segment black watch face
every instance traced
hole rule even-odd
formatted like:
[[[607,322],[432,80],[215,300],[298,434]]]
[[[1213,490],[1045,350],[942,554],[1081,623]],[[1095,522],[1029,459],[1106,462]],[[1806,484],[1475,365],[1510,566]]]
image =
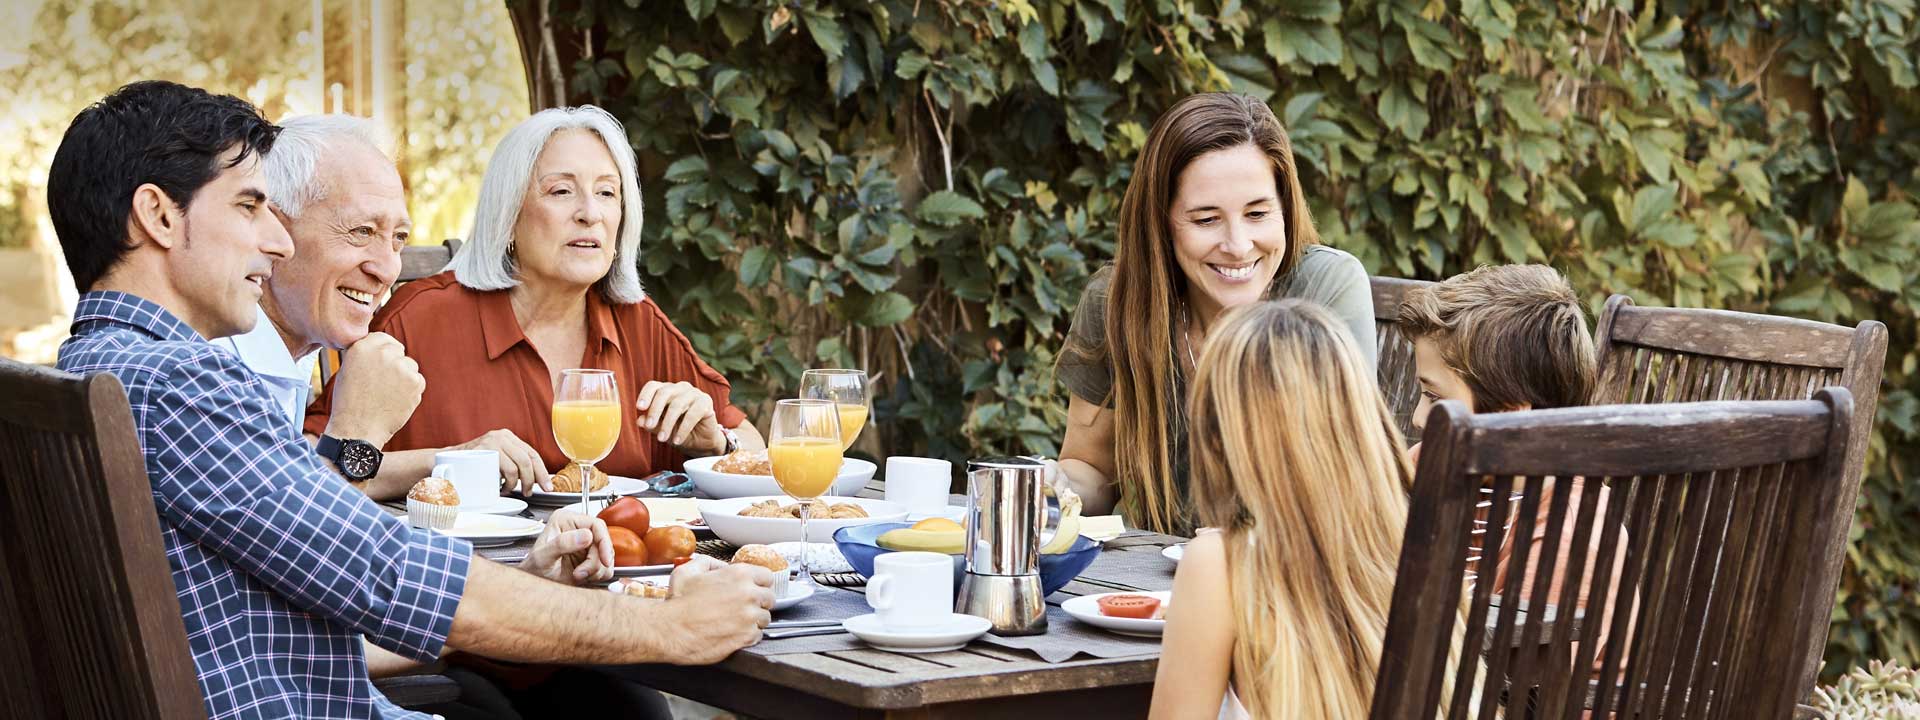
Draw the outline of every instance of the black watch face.
[[[356,480],[372,477],[377,471],[381,459],[379,451],[370,444],[360,441],[344,441],[340,452],[339,464],[343,473]]]

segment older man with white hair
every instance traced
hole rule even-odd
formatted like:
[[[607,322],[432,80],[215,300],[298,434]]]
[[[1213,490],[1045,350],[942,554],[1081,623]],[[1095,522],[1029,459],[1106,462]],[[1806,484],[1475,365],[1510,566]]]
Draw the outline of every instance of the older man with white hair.
[[[548,473],[535,450],[508,430],[493,430],[454,447],[383,453],[381,447],[412,416],[425,384],[398,342],[383,333],[367,332],[378,301],[396,280],[411,227],[403,186],[393,163],[382,150],[380,134],[368,120],[346,115],[311,115],[284,119],[280,138],[263,163],[269,202],[293,239],[295,255],[281,263],[267,283],[254,331],[214,342],[227,346],[266,380],[283,410],[298,424],[304,419],[316,357],[322,348],[343,349],[348,359],[335,382],[328,427],[315,439],[317,448],[349,481],[377,500],[402,497],[414,482],[430,473],[434,454],[443,449],[492,449],[500,453],[502,474],[511,488],[526,492],[549,485]]]

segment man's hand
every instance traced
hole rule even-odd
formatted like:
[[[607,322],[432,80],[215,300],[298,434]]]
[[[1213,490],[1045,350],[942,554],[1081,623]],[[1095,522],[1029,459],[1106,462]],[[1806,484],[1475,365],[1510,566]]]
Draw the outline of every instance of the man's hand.
[[[339,372],[334,375],[331,414],[326,434],[339,439],[357,439],[381,447],[405,424],[420,402],[425,383],[414,360],[406,356],[402,345],[386,333],[373,332],[367,335],[346,350]]]
[[[557,510],[548,518],[546,527],[519,567],[527,572],[562,584],[577,585],[608,582],[613,576],[614,556],[610,537],[604,522],[569,510]]]
[[[550,476],[538,452],[508,429],[496,429],[451,449],[466,450],[495,450],[499,456],[500,472],[508,492],[518,491],[521,495],[530,495],[536,489],[552,491]]]
[[[717,419],[712,397],[687,382],[669,384],[651,380],[641,390],[636,401],[637,424],[642,430],[653,434],[658,441],[670,444],[690,456],[716,455],[725,448],[725,439]]]
[[[765,626],[771,621],[770,612],[775,600],[772,589],[774,576],[764,568],[745,564],[729,565],[706,556],[696,555],[672,573],[670,584],[673,595],[662,607],[673,620],[655,625],[667,633],[666,654],[674,664],[703,665],[720,661],[737,650],[757,643]]]

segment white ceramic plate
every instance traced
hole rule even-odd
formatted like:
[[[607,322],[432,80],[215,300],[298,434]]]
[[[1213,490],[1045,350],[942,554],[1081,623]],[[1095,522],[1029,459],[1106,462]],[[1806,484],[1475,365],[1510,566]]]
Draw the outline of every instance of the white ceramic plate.
[[[684,465],[685,471],[702,494],[712,498],[723,499],[740,497],[777,495],[782,491],[772,476],[746,475],[716,472],[711,469],[721,456],[687,460]],[[840,473],[828,491],[828,495],[849,496],[859,493],[873,477],[877,469],[874,463],[854,458],[848,458],[843,461]]]
[[[1182,543],[1164,548],[1161,554],[1165,557],[1175,562],[1176,564],[1180,562],[1184,554],[1185,543]]]
[[[796,518],[773,518],[743,517],[738,514],[739,510],[762,500],[775,499],[785,506],[796,501],[785,495],[774,495],[701,501],[700,510],[706,524],[717,537],[734,545],[763,544],[800,540],[800,520]],[[864,508],[870,517],[846,519],[809,519],[807,526],[809,541],[819,543],[831,543],[834,532],[842,527],[880,522],[901,521],[907,516],[904,505],[876,499],[824,496],[820,500],[829,504],[852,503]]]
[[[618,496],[640,494],[650,489],[646,483],[637,479],[610,475],[608,487],[590,494],[596,500],[606,500]],[[563,507],[569,504],[578,504],[581,495],[576,492],[552,492],[536,489],[527,498],[527,502],[546,507]]]
[[[1155,638],[1161,637],[1165,626],[1165,620],[1122,618],[1108,616],[1099,612],[1098,599],[1110,595],[1145,595],[1159,598],[1163,604],[1170,603],[1171,591],[1107,593],[1077,597],[1062,603],[1061,608],[1076,619],[1119,634]]]
[[[502,496],[459,505],[459,510],[463,513],[491,514],[500,515],[516,515],[528,507],[527,501],[517,498]]]
[[[991,621],[977,616],[952,613],[945,622],[929,627],[910,630],[889,628],[882,623],[876,613],[849,618],[841,623],[849,632],[877,649],[907,653],[926,653],[956,650],[984,634],[993,627]]]
[[[809,598],[814,594],[814,590],[811,586],[807,586],[796,583],[790,583],[787,587],[785,594],[777,598],[773,611],[781,611],[792,607]],[[670,587],[669,577],[656,577],[614,580],[607,588],[611,591],[617,593],[624,593],[626,584],[632,582],[641,582],[663,587]]]
[[[662,564],[658,565],[634,566],[617,566],[613,569],[615,577],[632,577],[662,575],[670,574],[675,566],[671,564]]]
[[[517,517],[463,512],[458,515],[453,526],[447,529],[434,531],[452,537],[460,538],[468,541],[477,547],[491,547],[511,544],[519,540],[538,536],[546,525],[540,521]]]

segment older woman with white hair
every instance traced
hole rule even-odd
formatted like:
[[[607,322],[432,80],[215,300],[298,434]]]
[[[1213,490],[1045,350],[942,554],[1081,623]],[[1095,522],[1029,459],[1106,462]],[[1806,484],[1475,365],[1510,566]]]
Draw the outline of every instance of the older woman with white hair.
[[[543,110],[510,131],[494,153],[483,181],[472,230],[446,272],[403,285],[373,319],[373,328],[401,341],[427,382],[414,415],[388,443],[394,449],[444,447],[501,428],[532,444],[549,470],[568,463],[554,439],[550,411],[562,370],[573,368],[610,369],[630,402],[623,404],[623,431],[613,451],[595,466],[611,474],[636,477],[677,468],[688,458],[765,447],[760,433],[729,400],[730,383],[696,354],[690,342],[643,292],[637,271],[642,212],[634,155],[619,122],[598,107]],[[324,406],[308,416],[308,428],[325,422]]]

